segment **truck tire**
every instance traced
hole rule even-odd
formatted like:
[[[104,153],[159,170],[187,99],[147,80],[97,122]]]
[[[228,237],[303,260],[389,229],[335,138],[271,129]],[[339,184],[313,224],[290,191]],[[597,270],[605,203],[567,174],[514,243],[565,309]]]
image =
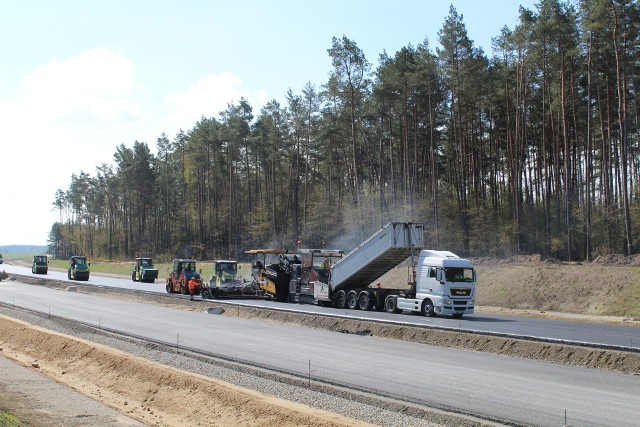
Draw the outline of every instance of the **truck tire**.
[[[168,281],[166,285],[166,289],[167,293],[173,293],[173,286],[171,281]]]
[[[353,310],[358,309],[359,309],[358,302],[358,295],[354,292],[350,292],[347,297],[347,302],[348,308]]]
[[[366,292],[363,292],[359,295],[358,300],[358,307],[360,310],[367,311],[371,309],[372,307],[372,303],[370,295]]]
[[[433,317],[436,315],[432,301],[428,299],[427,299],[423,302],[422,307],[422,314],[426,317]]]
[[[401,313],[401,310],[397,308],[397,301],[395,297],[393,296],[388,296],[385,300],[385,310],[389,313],[393,313],[397,314]]]
[[[71,272],[69,269],[68,271],[68,280],[72,280],[71,276]]]
[[[136,272],[132,273],[132,281],[134,282],[138,281],[136,279],[136,275],[135,273]]]
[[[340,309],[343,309],[347,307],[347,296],[345,292],[343,291],[339,291],[336,297],[336,307]]]

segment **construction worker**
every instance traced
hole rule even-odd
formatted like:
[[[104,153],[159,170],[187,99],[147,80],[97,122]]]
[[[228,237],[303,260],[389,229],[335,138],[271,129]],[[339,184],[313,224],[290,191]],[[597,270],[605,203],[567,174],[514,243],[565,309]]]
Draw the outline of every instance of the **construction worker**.
[[[188,288],[190,296],[190,300],[194,301],[194,296],[195,290],[198,285],[198,283],[195,276],[192,276],[189,282],[188,283]]]

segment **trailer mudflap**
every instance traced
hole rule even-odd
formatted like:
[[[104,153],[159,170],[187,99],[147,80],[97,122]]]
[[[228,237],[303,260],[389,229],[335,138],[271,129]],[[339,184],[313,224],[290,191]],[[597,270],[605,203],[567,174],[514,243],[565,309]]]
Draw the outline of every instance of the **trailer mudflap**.
[[[317,301],[331,301],[330,294],[330,286],[325,283],[317,281],[318,282],[312,282],[312,287],[314,291],[314,296]]]

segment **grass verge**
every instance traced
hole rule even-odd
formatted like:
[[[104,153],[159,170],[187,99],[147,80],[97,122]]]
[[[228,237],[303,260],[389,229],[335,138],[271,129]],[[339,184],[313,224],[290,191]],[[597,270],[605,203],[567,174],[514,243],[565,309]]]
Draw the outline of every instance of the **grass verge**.
[[[27,424],[23,423],[19,418],[12,414],[4,411],[0,409],[0,427],[27,427]]]

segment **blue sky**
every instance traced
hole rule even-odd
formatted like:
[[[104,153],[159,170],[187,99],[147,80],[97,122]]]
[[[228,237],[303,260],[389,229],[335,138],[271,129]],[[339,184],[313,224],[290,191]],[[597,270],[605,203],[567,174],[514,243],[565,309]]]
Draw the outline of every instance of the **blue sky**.
[[[465,22],[469,37],[490,56],[492,40],[505,25],[513,29],[517,22],[519,5],[535,10],[535,1],[482,0],[428,1],[326,0],[322,1],[260,0],[211,1],[131,0],[0,0],[0,144],[1,172],[0,245],[21,244],[45,244],[50,227],[59,215],[51,209],[57,188],[67,189],[72,175],[83,171],[92,175],[101,163],[112,164],[117,145],[133,146],[134,141],[146,142],[154,151],[157,139],[163,131],[171,138],[181,129],[189,131],[202,116],[214,117],[230,103],[247,97],[256,115],[265,103],[273,98],[282,103],[288,89],[298,94],[308,81],[318,87],[326,82],[332,65],[327,53],[332,38],[344,35],[357,43],[375,69],[382,51],[391,55],[409,44],[416,46],[427,38],[433,50],[439,46],[437,36],[452,3]]]

